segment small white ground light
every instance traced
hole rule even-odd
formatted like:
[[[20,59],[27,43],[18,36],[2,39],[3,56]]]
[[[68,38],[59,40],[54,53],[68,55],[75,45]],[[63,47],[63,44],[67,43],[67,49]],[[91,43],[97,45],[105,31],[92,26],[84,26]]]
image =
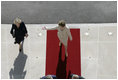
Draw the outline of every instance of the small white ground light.
[[[39,38],[41,35],[42,37],[42,33],[38,33]]]
[[[87,32],[83,33],[87,36],[89,36],[89,33]]]
[[[114,34],[112,32],[108,32],[108,35],[111,36]]]

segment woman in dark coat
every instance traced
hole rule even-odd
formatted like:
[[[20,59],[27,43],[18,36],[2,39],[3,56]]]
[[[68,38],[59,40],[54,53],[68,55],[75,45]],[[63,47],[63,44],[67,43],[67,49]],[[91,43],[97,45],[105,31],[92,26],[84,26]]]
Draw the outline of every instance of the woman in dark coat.
[[[21,53],[22,44],[24,40],[24,37],[28,37],[28,33],[25,25],[24,22],[21,21],[21,19],[17,18],[14,20],[14,24],[13,22],[12,27],[10,32],[12,35],[14,39],[15,37],[15,41],[14,44],[17,44],[15,43],[19,44],[19,50]]]

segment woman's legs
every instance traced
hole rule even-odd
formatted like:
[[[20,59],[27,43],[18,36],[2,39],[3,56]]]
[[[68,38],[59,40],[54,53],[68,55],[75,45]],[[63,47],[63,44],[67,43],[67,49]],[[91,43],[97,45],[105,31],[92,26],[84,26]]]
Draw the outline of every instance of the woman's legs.
[[[68,57],[67,46],[68,45],[64,45],[65,49],[65,56]]]
[[[15,39],[15,43],[14,41],[15,45],[17,42],[19,45],[19,51],[20,53],[23,49],[23,47],[24,37],[16,37]]]
[[[63,43],[59,42],[59,46],[61,46],[61,44]]]
[[[60,47],[62,43],[63,44],[65,49],[65,56],[68,57],[67,46],[68,45],[64,45],[60,40],[59,45]]]
[[[69,39],[65,39],[61,38],[61,36],[58,32],[58,35],[57,35],[60,41],[59,44],[60,47],[62,43],[63,44],[65,49],[65,56],[68,57],[67,46],[67,40]]]
[[[22,49],[23,51],[23,42],[25,41],[21,41],[19,44],[19,49],[20,53]]]
[[[21,52],[22,44],[20,41],[19,48],[19,52]]]

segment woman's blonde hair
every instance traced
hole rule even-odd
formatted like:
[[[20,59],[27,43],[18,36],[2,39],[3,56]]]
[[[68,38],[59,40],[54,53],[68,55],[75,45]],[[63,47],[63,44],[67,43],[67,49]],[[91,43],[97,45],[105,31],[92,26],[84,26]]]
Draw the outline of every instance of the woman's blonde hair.
[[[66,25],[64,20],[60,20],[58,23],[58,25],[64,27]]]
[[[21,23],[21,19],[20,18],[16,18],[14,21],[14,24]]]

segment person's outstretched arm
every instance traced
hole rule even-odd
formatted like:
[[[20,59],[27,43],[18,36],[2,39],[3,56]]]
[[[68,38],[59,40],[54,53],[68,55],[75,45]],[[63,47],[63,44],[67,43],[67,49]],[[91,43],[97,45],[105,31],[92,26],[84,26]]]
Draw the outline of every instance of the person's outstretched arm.
[[[57,30],[57,27],[51,28],[43,27],[42,30]]]

